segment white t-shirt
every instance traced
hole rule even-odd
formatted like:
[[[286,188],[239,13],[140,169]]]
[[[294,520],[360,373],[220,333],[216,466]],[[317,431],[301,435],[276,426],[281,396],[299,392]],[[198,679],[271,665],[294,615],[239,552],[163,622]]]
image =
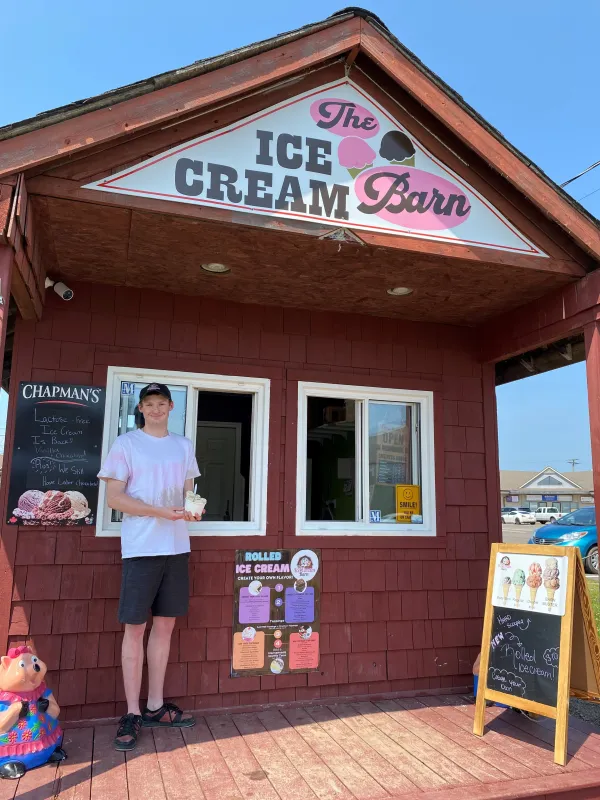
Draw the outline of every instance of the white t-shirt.
[[[184,507],[184,482],[200,475],[192,442],[185,437],[170,433],[165,437],[154,437],[139,429],[119,436],[111,448],[98,476],[102,479],[115,479],[126,483],[125,494],[154,506],[171,507]],[[121,546],[123,558],[146,556],[174,555],[190,551],[189,533],[184,519],[174,521],[153,517],[124,514],[121,526]]]

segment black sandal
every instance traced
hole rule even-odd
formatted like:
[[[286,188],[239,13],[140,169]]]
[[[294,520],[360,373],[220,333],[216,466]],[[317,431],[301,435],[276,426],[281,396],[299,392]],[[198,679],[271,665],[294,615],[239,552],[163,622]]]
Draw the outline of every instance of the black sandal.
[[[172,703],[164,703],[158,710],[152,711],[146,707],[142,714],[142,725],[145,727],[165,727],[176,728],[193,727],[196,723],[195,718],[190,715],[184,716],[184,712],[176,705]]]
[[[134,749],[137,743],[137,738],[142,725],[142,716],[132,714],[132,712],[121,717],[116,737],[114,741],[114,746],[117,751],[129,751]],[[128,737],[127,741],[122,741],[122,737]]]

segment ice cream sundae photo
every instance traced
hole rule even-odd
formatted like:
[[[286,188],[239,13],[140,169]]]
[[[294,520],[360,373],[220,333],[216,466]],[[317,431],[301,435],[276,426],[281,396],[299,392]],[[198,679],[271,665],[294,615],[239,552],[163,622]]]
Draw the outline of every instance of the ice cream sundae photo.
[[[14,522],[28,525],[76,524],[82,521],[89,521],[91,510],[85,495],[77,491],[67,491],[51,490],[44,492],[36,489],[32,489],[24,492],[19,498],[17,507],[13,511]]]

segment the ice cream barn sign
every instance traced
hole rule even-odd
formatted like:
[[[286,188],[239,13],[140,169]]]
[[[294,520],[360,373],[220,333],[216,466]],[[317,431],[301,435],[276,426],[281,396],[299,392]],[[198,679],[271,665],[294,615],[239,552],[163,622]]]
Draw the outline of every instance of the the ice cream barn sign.
[[[234,209],[239,211],[310,220],[339,227],[362,229],[492,248],[544,257],[542,253],[472,187],[433,156],[365,92],[347,79],[303,94],[221,130],[193,140],[104,179],[89,184],[84,188]]]

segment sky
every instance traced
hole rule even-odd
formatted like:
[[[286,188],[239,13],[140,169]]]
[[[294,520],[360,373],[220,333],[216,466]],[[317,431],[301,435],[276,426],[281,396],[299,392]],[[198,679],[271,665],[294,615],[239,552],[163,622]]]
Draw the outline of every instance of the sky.
[[[597,57],[600,3],[581,0],[517,0],[493,3],[476,0],[430,0],[420,3],[390,0],[364,0],[368,8],[414,53],[559,184],[600,159],[598,83],[600,69]],[[227,51],[322,19],[344,7],[340,0],[305,0],[297,4],[276,0],[209,2],[205,0],[171,0],[166,4],[151,0],[105,0],[101,3],[85,3],[62,0],[28,0],[26,5],[10,2],[3,9],[3,75],[0,85],[0,126],[5,124]],[[584,365],[576,365],[499,388],[498,392],[501,468],[540,469],[550,463],[558,469],[570,468],[565,459],[579,457],[582,470],[591,466]],[[600,168],[571,185],[570,192],[592,213],[600,216]],[[5,403],[0,397],[0,420]]]

